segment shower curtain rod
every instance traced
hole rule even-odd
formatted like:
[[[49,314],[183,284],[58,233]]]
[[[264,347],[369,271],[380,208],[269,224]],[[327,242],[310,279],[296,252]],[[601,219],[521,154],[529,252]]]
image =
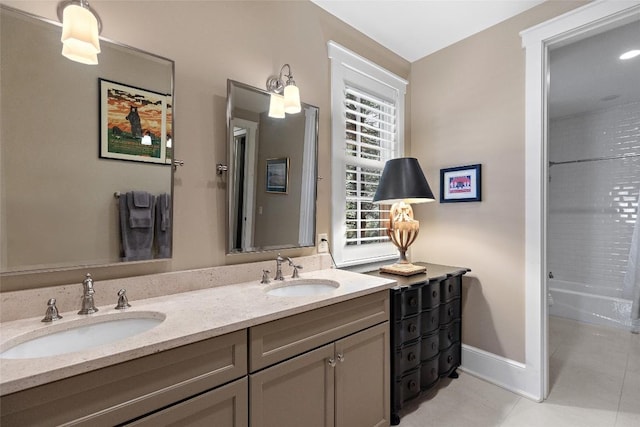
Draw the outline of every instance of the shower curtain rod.
[[[640,154],[629,154],[627,155],[616,156],[604,157],[600,157],[587,159],[583,159],[557,162],[549,161],[549,166],[564,164],[568,164],[577,163],[597,161],[606,160],[612,160],[628,158],[636,157],[640,156]]]

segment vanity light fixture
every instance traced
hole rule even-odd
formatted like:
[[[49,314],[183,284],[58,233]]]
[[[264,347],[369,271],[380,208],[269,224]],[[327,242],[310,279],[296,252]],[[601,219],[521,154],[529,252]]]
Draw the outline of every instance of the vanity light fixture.
[[[397,275],[408,276],[425,272],[425,267],[411,264],[407,259],[406,252],[411,244],[415,241],[419,231],[419,222],[413,218],[412,203],[421,203],[434,201],[435,199],[417,158],[395,158],[386,162],[372,203],[381,204],[392,204],[389,215],[389,224],[387,228],[387,234],[394,245],[398,248],[400,255],[398,263],[381,267],[380,271]]]
[[[636,49],[634,49],[626,52],[621,55],[620,55],[619,59],[624,60],[626,60],[634,58],[638,56],[640,56],[640,50]]]
[[[98,64],[97,54],[100,53],[99,35],[102,29],[102,23],[100,18],[95,10],[91,8],[87,0],[66,0],[58,3],[57,10],[58,19],[63,23],[61,41],[63,44],[62,55],[73,61],[90,65],[94,65]]]
[[[279,118],[285,118],[285,113],[294,114],[301,112],[301,107],[299,90],[295,83],[289,64],[284,64],[281,68],[279,76],[272,76],[268,78],[266,86],[268,91],[271,93],[269,115],[270,117]],[[288,68],[288,74],[284,74],[285,68]],[[283,77],[287,78],[285,83]]]

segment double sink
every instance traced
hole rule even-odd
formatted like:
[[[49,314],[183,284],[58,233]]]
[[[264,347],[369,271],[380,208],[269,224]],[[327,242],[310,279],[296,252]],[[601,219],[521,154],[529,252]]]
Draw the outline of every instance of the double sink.
[[[0,352],[0,359],[19,359],[42,358],[82,351],[127,339],[151,330],[166,321],[166,315],[160,312],[150,311],[114,313],[102,315],[92,315],[69,322],[53,323],[49,327],[37,329],[31,332],[21,335],[5,345],[6,349]],[[334,280],[322,279],[296,279],[273,284],[263,287],[263,292],[269,296],[282,297],[306,297],[323,295],[334,291],[340,287],[340,283]]]

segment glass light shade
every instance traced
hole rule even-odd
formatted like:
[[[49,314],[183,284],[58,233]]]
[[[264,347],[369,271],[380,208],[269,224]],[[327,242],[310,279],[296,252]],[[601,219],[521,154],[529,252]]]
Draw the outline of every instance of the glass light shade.
[[[82,43],[80,44],[73,41],[69,41],[63,44],[62,55],[71,60],[77,62],[89,65],[97,65],[98,63],[97,53],[92,49],[86,49],[86,44]]]
[[[299,90],[295,85],[291,84],[284,87],[284,111],[289,114],[295,114],[301,112],[301,107]]]
[[[97,55],[100,51],[98,27],[98,23],[97,19],[91,11],[78,5],[68,5],[63,12],[63,26],[61,40],[63,44],[63,56],[75,61],[87,64],[97,64]]]
[[[285,98],[281,95],[274,93],[270,95],[269,117],[276,118],[285,118]]]

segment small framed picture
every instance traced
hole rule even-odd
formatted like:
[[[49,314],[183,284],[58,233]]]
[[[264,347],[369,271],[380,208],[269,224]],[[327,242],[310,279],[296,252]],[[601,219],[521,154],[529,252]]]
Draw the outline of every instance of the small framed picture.
[[[289,157],[283,158],[268,159],[266,166],[266,192],[273,193],[287,194],[288,190],[288,183]]]
[[[151,163],[170,164],[172,155],[172,115],[171,96],[121,84],[103,79],[99,79],[100,87],[100,108],[101,120],[100,157],[105,158]]]
[[[445,203],[481,201],[481,164],[464,166],[442,169],[440,171],[440,202]]]

